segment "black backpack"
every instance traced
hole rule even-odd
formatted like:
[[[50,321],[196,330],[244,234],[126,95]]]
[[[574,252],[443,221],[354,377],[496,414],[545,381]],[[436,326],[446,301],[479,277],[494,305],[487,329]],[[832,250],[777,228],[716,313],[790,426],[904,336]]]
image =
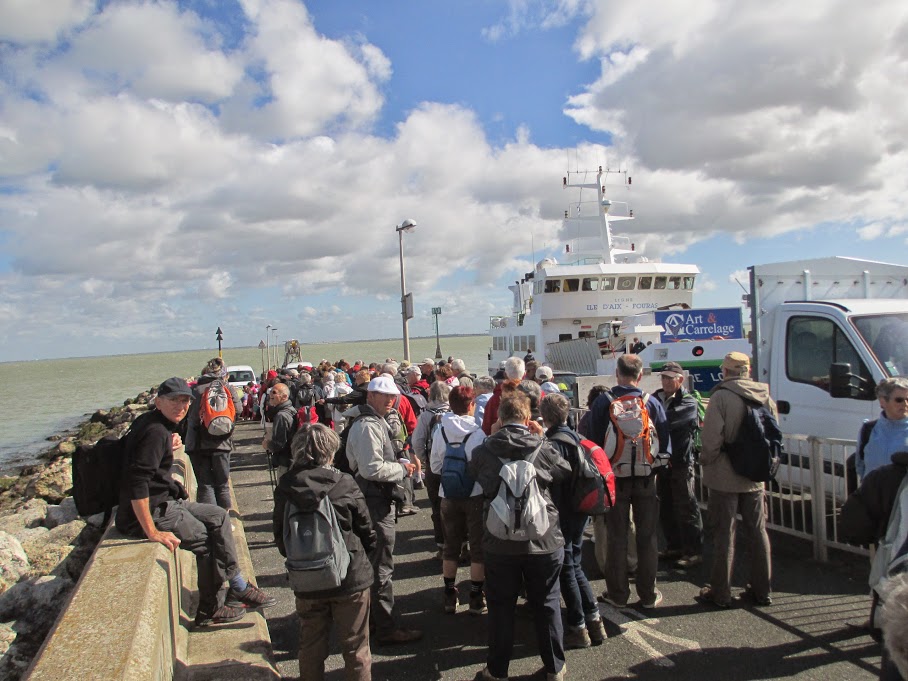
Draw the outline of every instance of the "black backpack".
[[[111,435],[99,440],[95,445],[80,445],[72,455],[73,498],[79,515],[86,518],[103,512],[108,519],[113,509],[119,502],[121,481],[126,459],[126,446],[127,436],[118,437]]]
[[[724,445],[723,449],[736,473],[755,482],[764,482],[772,480],[776,475],[783,453],[782,434],[777,421],[767,406],[741,397],[745,405],[745,415],[735,440],[731,443]]]
[[[340,446],[335,456],[334,463],[334,467],[340,471],[348,474],[353,475],[346,452],[350,429],[354,423],[363,418],[371,415],[361,413],[347,423],[340,435]]]
[[[316,399],[316,392],[314,384],[307,384],[305,385],[297,385],[297,389],[295,394],[292,399],[294,406],[298,409],[305,407],[310,407],[314,406]]]

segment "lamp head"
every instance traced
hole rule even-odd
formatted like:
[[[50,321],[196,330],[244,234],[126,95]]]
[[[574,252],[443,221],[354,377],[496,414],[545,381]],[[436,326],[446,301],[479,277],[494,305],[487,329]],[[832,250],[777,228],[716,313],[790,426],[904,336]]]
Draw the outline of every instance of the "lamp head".
[[[395,229],[399,232],[407,231],[411,231],[417,227],[417,222],[411,219],[407,219],[402,222],[400,226]]]

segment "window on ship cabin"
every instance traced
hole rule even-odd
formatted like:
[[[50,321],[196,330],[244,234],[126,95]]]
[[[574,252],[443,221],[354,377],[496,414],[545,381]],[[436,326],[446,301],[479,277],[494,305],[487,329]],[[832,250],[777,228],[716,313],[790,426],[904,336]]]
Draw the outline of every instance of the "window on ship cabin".
[[[584,278],[582,281],[582,291],[597,291],[599,287],[599,278]]]
[[[662,290],[666,289],[667,278],[663,276],[655,277],[654,285],[654,289],[658,290]]]
[[[602,280],[601,290],[606,291],[615,290],[615,277],[604,277]]]
[[[623,276],[618,278],[617,283],[617,290],[633,290],[635,287],[636,277],[630,276]]]
[[[638,288],[642,290],[647,290],[652,288],[653,277],[640,277],[638,283]],[[619,286],[620,288],[620,281]]]
[[[581,331],[579,332],[578,333],[578,338],[590,338],[594,337],[594,333],[591,331]]]
[[[555,293],[560,292],[561,283],[561,279],[545,279],[545,293]]]
[[[684,288],[686,290],[693,290],[694,286],[694,276],[688,276],[683,278]]]
[[[559,341],[567,341],[572,339],[572,334],[570,333],[562,333],[560,334],[559,335]]]
[[[672,277],[669,277],[668,282],[667,288],[670,290],[677,290],[681,288],[681,277],[676,276]]]
[[[568,278],[564,280],[564,285],[563,292],[576,292],[579,290],[579,286],[580,280],[577,278]]]

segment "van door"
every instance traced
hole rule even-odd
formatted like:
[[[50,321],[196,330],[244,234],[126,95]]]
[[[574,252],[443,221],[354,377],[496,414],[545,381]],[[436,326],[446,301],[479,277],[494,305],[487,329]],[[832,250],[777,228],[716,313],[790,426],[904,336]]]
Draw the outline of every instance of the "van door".
[[[854,373],[876,383],[867,367],[871,365],[862,355],[863,344],[859,342],[853,329],[843,326],[840,319],[818,313],[793,312],[780,315],[773,357],[771,392],[778,405],[781,430],[787,434],[803,434],[831,438],[856,439],[861,423],[866,419],[875,417],[879,410],[877,401],[871,393],[860,399],[832,398],[829,393],[829,367],[834,362],[848,362]]]

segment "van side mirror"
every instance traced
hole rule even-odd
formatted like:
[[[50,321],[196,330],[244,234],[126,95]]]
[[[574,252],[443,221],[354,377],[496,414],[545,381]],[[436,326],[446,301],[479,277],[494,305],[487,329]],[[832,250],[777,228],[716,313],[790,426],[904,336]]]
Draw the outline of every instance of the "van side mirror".
[[[861,376],[853,374],[849,363],[834,363],[830,365],[829,375],[830,379],[829,386],[829,393],[831,397],[836,398],[869,399],[873,399],[874,392],[872,383]]]

